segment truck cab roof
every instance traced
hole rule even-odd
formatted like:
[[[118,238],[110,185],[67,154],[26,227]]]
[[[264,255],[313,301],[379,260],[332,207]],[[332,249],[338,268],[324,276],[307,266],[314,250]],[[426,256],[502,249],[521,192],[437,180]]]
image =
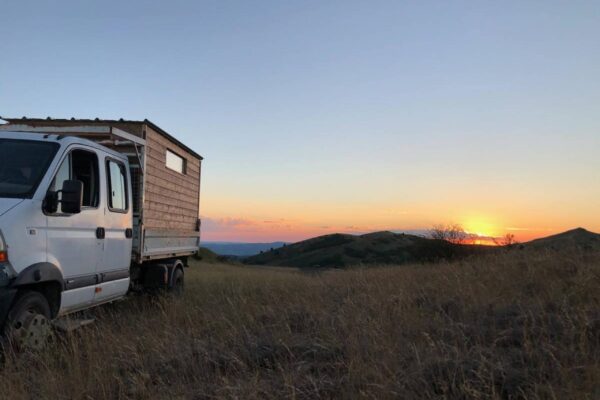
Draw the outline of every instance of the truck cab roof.
[[[13,131],[0,131],[0,138],[9,139],[24,140],[41,141],[54,142],[60,145],[61,147],[66,148],[74,144],[81,144],[101,150],[108,153],[112,156],[121,160],[127,161],[127,157],[125,155],[118,152],[91,140],[76,136],[70,136],[48,133]]]

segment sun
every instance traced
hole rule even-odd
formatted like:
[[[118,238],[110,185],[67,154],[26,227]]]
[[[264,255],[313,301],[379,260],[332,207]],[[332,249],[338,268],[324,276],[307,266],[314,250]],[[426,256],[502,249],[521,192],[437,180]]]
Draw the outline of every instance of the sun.
[[[465,220],[463,227],[467,233],[468,233],[483,237],[494,237],[498,235],[497,228],[498,225],[489,217],[475,216],[477,217],[471,217]]]

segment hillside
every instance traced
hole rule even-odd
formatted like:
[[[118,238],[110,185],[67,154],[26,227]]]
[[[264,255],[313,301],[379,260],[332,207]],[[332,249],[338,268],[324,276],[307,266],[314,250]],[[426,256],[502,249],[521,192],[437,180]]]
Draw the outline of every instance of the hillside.
[[[248,264],[261,265],[273,265],[310,268],[333,268],[364,264],[369,265],[420,263],[442,260],[456,260],[469,255],[498,252],[503,248],[493,246],[459,245],[408,234],[397,234],[390,232],[376,232],[363,235],[334,234],[317,237],[247,258],[243,261]],[[577,228],[563,233],[527,242],[512,248],[520,250],[526,249],[564,251],[574,248],[600,251],[600,235],[581,228]]]
[[[202,242],[202,246],[209,249],[215,253],[220,255],[244,257],[245,256],[250,256],[258,254],[262,251],[268,251],[271,249],[279,248],[287,244],[284,242],[260,243],[225,242]]]
[[[194,257],[196,260],[201,261],[205,263],[220,263],[227,262],[229,258],[217,254],[211,250],[205,247],[199,247],[198,251]]]
[[[489,251],[490,247],[480,246],[458,245],[444,241],[428,239],[418,236],[406,234],[397,234],[390,232],[376,232],[359,236],[343,234],[336,234],[321,236],[267,252],[245,259],[245,263],[259,265],[274,265],[317,268],[342,267],[361,264],[399,264],[429,262],[441,259],[454,259],[472,254]]]
[[[562,250],[574,247],[589,250],[600,250],[600,235],[586,230],[582,228],[577,228],[562,233],[534,240],[523,245],[526,247],[540,249]]]

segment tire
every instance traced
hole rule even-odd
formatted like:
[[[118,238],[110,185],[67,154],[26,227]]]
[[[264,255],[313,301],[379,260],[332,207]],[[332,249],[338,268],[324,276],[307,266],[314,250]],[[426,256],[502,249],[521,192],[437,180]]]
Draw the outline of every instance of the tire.
[[[51,316],[51,311],[47,300],[41,293],[34,291],[24,291],[19,295],[9,311],[5,328],[5,335],[11,345],[18,350],[38,350],[44,347],[51,333],[51,328],[50,324]]]
[[[179,297],[183,295],[184,291],[184,274],[181,268],[176,268],[173,273],[172,282],[171,286],[169,288],[169,292],[175,296]]]

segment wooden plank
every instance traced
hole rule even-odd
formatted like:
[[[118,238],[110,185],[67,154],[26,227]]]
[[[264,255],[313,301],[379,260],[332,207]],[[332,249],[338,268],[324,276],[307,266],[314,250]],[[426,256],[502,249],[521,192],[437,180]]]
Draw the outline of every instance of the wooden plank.
[[[144,222],[148,216],[155,219],[160,219],[164,221],[174,220],[179,221],[184,221],[195,224],[197,220],[199,217],[197,213],[190,210],[180,210],[175,212],[169,211],[168,212],[162,211],[156,208],[145,210],[144,215]],[[195,229],[195,225],[194,226],[190,229]]]
[[[146,174],[152,177],[156,182],[160,182],[160,184],[168,183],[185,188],[192,189],[196,190],[200,184],[199,179],[194,179],[190,177],[183,177],[180,175],[171,175],[171,173],[166,170],[166,166],[164,169],[148,164],[146,166]]]
[[[152,164],[147,164],[146,173],[158,179],[161,179],[170,182],[179,186],[198,188],[200,183],[199,184],[199,179],[195,179],[188,175],[182,175],[174,171],[171,171],[166,168],[160,168]]]
[[[191,205],[195,204],[194,200],[188,196],[184,194],[177,193],[160,187],[155,185],[146,185],[146,194],[149,196],[148,201],[162,202],[167,204],[174,205],[178,205],[179,203]]]
[[[156,237],[181,237],[185,238],[190,237],[199,237],[200,233],[197,231],[174,231],[170,230],[150,229],[145,230],[145,237],[151,238]]]
[[[167,221],[186,222],[194,222],[195,218],[188,215],[178,214],[169,214]],[[149,218],[154,219],[163,219],[168,214],[155,210],[145,210],[144,217],[145,219]]]
[[[173,197],[177,197],[174,194],[183,195],[188,198],[184,200],[195,202],[197,198],[198,194],[198,187],[190,184],[187,188],[185,184],[180,184],[180,185],[158,177],[150,175],[147,175],[147,187],[152,189],[152,186],[156,186],[164,191],[158,193],[170,196],[169,192],[174,193]]]
[[[145,189],[145,193],[149,196],[148,200],[151,201],[162,202],[168,204],[175,205],[179,202],[182,202],[191,204],[195,204],[197,199],[196,196],[190,196],[190,194],[173,190],[168,187],[164,187],[155,183],[147,183]]]
[[[147,208],[153,210],[165,213],[173,214],[180,213],[187,215],[193,215],[198,216],[198,209],[187,204],[180,204],[174,205],[166,202],[154,201],[150,200],[147,204]]]
[[[184,231],[188,231],[196,227],[191,227],[189,223],[184,223],[176,221],[165,221],[162,219],[149,218],[145,219],[144,226],[148,229],[154,229],[152,228],[163,229],[175,230]]]

